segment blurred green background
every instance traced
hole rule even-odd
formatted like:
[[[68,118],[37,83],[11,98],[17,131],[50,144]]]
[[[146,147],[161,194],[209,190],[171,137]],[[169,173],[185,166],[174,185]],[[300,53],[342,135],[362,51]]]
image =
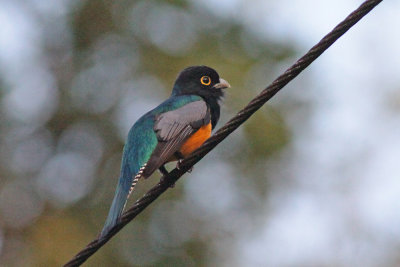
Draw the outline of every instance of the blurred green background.
[[[110,206],[118,176],[122,148],[129,129],[140,116],[168,97],[177,74],[187,66],[204,64],[214,68],[233,86],[227,92],[218,128],[362,1],[343,1],[324,5],[316,1],[291,1],[197,0],[165,1],[91,0],[77,1],[5,0],[0,3],[0,266],[61,266],[99,234]],[[396,3],[369,16],[321,59],[213,151],[171,189],[164,194],[90,259],[85,266],[304,266],[367,264],[371,266],[399,264],[398,252],[400,247],[399,214],[398,143],[399,79],[392,75],[398,68],[398,54],[382,63],[383,55],[370,51],[391,51],[400,41],[396,38],[388,48],[368,35],[382,30],[376,21],[391,15]],[[128,203],[128,207],[159,180],[158,173],[139,185]],[[377,142],[377,136],[387,141],[386,145]],[[320,10],[315,16],[309,4]],[[381,38],[387,38],[389,34],[381,32]]]

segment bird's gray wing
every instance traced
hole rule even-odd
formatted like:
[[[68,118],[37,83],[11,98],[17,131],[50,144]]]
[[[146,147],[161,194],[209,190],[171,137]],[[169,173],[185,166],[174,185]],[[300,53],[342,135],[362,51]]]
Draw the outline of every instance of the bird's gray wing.
[[[154,127],[158,139],[158,143],[148,162],[144,173],[144,177],[149,177],[155,170],[159,168],[173,156],[180,148],[187,139],[201,127],[211,122],[210,113],[209,109],[204,101],[200,100],[200,101],[191,102],[177,109],[163,113],[157,116]]]

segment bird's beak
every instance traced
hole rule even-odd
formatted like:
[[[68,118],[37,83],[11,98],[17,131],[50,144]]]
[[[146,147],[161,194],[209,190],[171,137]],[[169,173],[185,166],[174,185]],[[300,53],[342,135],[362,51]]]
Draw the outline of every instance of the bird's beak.
[[[215,84],[213,87],[213,88],[220,89],[224,89],[229,88],[231,87],[229,83],[225,80],[221,78],[219,79],[219,83]]]

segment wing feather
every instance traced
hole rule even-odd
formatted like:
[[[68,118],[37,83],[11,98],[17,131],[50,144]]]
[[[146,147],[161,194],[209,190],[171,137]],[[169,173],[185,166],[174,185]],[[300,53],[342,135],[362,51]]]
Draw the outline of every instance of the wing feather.
[[[210,112],[208,106],[204,101],[200,100],[185,105],[178,109],[160,114],[156,119],[154,130],[157,135],[158,143],[148,162],[144,175],[144,177],[148,177],[157,169],[167,162],[180,148],[187,139],[201,127],[209,123],[210,121]]]

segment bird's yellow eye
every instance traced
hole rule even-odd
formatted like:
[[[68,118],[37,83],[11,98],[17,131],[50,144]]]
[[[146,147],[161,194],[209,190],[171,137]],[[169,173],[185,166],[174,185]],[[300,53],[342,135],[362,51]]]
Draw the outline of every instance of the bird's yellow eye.
[[[211,80],[210,77],[206,76],[202,76],[200,80],[202,84],[207,86],[211,84]]]

